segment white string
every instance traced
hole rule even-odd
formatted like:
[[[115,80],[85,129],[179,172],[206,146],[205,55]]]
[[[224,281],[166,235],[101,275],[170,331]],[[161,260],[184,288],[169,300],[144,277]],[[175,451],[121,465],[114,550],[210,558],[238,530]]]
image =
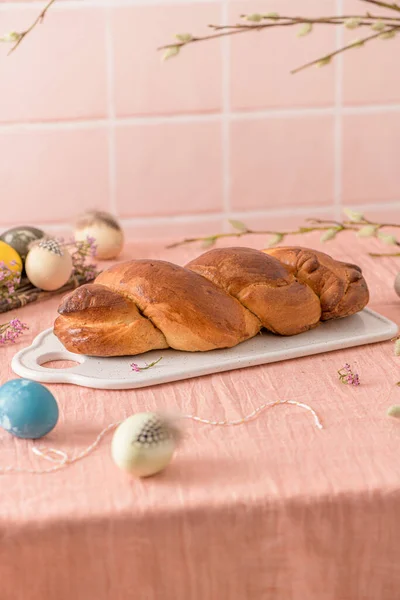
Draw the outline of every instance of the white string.
[[[181,418],[190,419],[205,424],[216,426],[235,426],[243,424],[253,419],[261,412],[267,408],[282,404],[289,404],[296,405],[310,411],[313,416],[317,428],[322,429],[323,427],[317,414],[309,405],[295,401],[287,400],[279,400],[277,401],[265,403],[255,409],[248,415],[235,421],[224,420],[220,421],[214,421],[201,418],[195,415],[185,415]]]
[[[3,474],[13,472],[35,474],[49,473],[59,470],[68,465],[76,462],[87,456],[89,454],[98,446],[105,435],[110,431],[118,426],[123,421],[119,421],[111,424],[101,431],[92,443],[82,451],[76,455],[71,457],[65,452],[57,449],[44,447],[34,446],[32,448],[32,452],[36,455],[49,461],[55,463],[54,466],[47,469],[31,469],[8,466],[4,467],[0,467],[0,474]]]
[[[109,432],[117,427],[123,421],[119,421],[109,425],[101,431],[92,443],[79,453],[73,456],[69,456],[66,452],[57,449],[37,446],[32,446],[32,451],[35,455],[55,464],[47,469],[30,469],[10,466],[0,467],[0,474],[13,473],[39,474],[55,472],[88,456],[91,452],[95,450],[102,440]],[[237,426],[253,420],[257,416],[263,411],[268,408],[282,404],[289,404],[298,406],[307,410],[312,414],[315,425],[319,430],[324,428],[316,412],[307,404],[291,400],[279,400],[262,404],[243,418],[236,420],[227,420],[215,421],[202,418],[191,414],[183,415],[181,418],[195,421],[204,424],[223,427],[230,426]]]

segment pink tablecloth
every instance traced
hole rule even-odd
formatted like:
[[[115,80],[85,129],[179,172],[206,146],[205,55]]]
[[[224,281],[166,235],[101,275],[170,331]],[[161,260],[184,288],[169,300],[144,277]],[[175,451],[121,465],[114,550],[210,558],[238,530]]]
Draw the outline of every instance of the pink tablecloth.
[[[273,408],[245,426],[224,429],[188,422],[184,442],[171,466],[161,475],[148,480],[131,480],[116,468],[110,459],[110,436],[88,459],[50,475],[1,475],[0,600],[248,600],[394,600],[400,597],[400,422],[385,415],[387,407],[400,401],[400,358],[394,357],[392,342],[378,344],[134,391],[99,391],[64,385],[49,385],[60,405],[62,419],[45,444],[74,453],[88,445],[105,425],[141,410],[171,409],[208,418],[238,418],[267,400],[292,399],[308,403],[318,412],[325,429],[316,429],[308,412],[290,405]],[[391,285],[400,264],[396,259],[371,259],[366,253],[371,244],[346,235],[323,247],[333,255],[362,265],[371,289],[371,308],[400,322],[400,302]],[[30,330],[15,347],[1,348],[1,383],[14,376],[10,368],[11,356],[42,330],[52,325],[58,301],[54,300],[19,310],[17,315],[30,325]],[[32,442],[13,439],[4,431],[0,433],[1,465],[45,467],[49,464],[31,454]],[[200,252],[195,246],[166,251],[161,241],[127,247],[124,257],[162,257],[182,264]],[[362,384],[358,389],[339,384],[336,371],[347,361],[359,372]],[[303,245],[321,247],[315,236],[301,238]],[[262,242],[253,238],[242,243],[261,246]]]

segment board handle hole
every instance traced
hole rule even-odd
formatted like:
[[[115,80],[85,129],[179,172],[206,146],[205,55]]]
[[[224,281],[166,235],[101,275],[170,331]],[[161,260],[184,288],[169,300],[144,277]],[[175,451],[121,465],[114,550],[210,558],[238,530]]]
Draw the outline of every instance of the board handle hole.
[[[82,357],[71,353],[63,352],[57,351],[59,352],[49,352],[37,357],[36,361],[38,365],[39,365],[45,369],[53,370],[56,369],[71,369],[75,367],[80,365],[85,360],[83,356]]]
[[[42,367],[52,369],[67,369],[72,368],[79,365],[80,363],[76,361],[57,359],[59,360],[52,360],[42,363],[41,364]]]

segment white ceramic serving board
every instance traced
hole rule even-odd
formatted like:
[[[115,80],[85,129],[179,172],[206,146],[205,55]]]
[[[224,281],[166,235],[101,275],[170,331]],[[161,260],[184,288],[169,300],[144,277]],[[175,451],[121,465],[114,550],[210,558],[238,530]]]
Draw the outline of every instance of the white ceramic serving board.
[[[176,351],[171,349],[155,351],[133,357],[96,358],[73,354],[66,351],[50,328],[37,336],[31,346],[18,352],[12,359],[12,369],[19,376],[44,383],[68,383],[98,389],[127,389],[138,388],[215,373],[269,363],[346,348],[387,340],[396,335],[399,327],[393,322],[367,308],[356,315],[339,320],[324,323],[314,330],[293,337],[280,337],[265,332],[233,348],[229,349],[193,353]],[[42,366],[43,363],[57,360],[68,360],[80,363],[70,368],[56,369]],[[162,356],[162,360],[153,368],[139,372],[133,372],[130,365],[133,361],[141,366],[156,360]]]

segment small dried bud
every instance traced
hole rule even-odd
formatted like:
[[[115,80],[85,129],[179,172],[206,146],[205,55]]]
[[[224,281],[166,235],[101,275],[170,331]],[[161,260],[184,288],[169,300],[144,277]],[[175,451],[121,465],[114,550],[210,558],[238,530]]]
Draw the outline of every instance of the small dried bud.
[[[15,32],[10,32],[2,35],[0,38],[0,42],[16,42],[20,39],[21,35],[20,33],[13,31]]]
[[[303,37],[311,33],[313,28],[313,27],[312,23],[306,22],[301,27],[298,33],[297,32],[297,37]]]
[[[321,67],[328,65],[331,63],[332,57],[330,56],[326,56],[319,60],[316,64],[316,66],[320,68]]]
[[[207,248],[212,247],[215,243],[217,238],[215,236],[211,236],[207,238],[205,238],[202,242],[202,248]]]
[[[382,33],[379,37],[380,39],[385,40],[391,39],[395,37],[397,33],[397,31],[393,29]]]
[[[229,220],[229,222],[232,226],[234,228],[238,230],[243,232],[248,230],[247,226],[242,222],[237,220]]]
[[[397,339],[394,346],[394,353],[396,356],[400,356],[400,339]]]
[[[364,227],[363,227],[357,232],[357,236],[360,237],[370,237],[375,236],[377,231],[377,227],[373,225],[368,225]]]
[[[189,42],[193,39],[193,35],[189,33],[185,33],[181,34],[177,34],[175,35],[176,39],[184,43],[188,43]]]
[[[356,39],[350,44],[348,45],[355,48],[358,47],[362,47],[364,44],[364,40],[360,39]]]
[[[179,54],[180,48],[179,46],[169,46],[171,47],[167,48],[162,57],[163,62],[164,61],[169,59]]]
[[[397,243],[397,240],[395,236],[384,232],[378,232],[378,238],[382,240],[385,244],[392,245]]]
[[[267,247],[271,247],[274,246],[279,243],[283,240],[284,236],[282,233],[276,233],[270,237],[267,243]]]
[[[256,23],[262,21],[263,17],[261,14],[255,13],[253,14],[247,15],[245,16],[245,20]]]
[[[387,415],[395,418],[399,418],[400,416],[400,406],[398,405],[392,405],[387,411]]]
[[[330,240],[334,238],[337,234],[338,233],[338,229],[336,228],[331,228],[322,233],[320,240],[321,242],[325,242]]]
[[[381,20],[379,20],[377,21],[371,25],[371,29],[374,31],[378,32],[384,30],[386,26]]]
[[[355,29],[360,26],[361,20],[360,18],[347,18],[344,23],[346,28],[351,29]]]
[[[363,214],[352,210],[348,208],[345,208],[343,212],[345,213],[345,214],[351,221],[356,222],[360,222],[364,220],[364,216]]]

